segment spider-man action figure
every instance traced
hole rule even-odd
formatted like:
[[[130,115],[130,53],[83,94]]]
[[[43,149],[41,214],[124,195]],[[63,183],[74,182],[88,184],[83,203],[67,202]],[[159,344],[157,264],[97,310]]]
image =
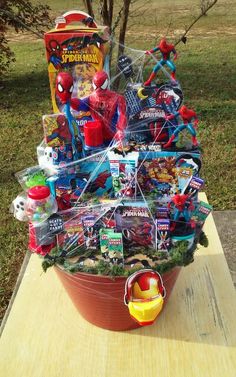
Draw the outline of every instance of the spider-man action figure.
[[[196,132],[195,128],[199,122],[197,116],[196,112],[192,110],[187,108],[186,106],[182,106],[179,110],[179,111],[173,114],[169,115],[166,116],[166,120],[169,120],[176,119],[179,115],[182,119],[182,123],[179,125],[177,127],[168,141],[164,146],[164,148],[169,148],[174,140],[175,138],[182,130],[187,129],[190,133],[192,136],[192,142],[194,146],[198,146],[198,142],[196,136]],[[193,125],[192,123],[193,120]]]
[[[171,72],[171,77],[174,81],[176,80],[175,76],[176,68],[174,64],[170,59],[170,54],[173,53],[174,55],[174,60],[178,59],[177,58],[177,53],[173,44],[168,44],[165,39],[162,39],[157,47],[154,48],[145,52],[145,54],[149,55],[154,53],[155,52],[160,51],[161,55],[162,55],[162,59],[155,65],[151,74],[147,81],[144,84],[144,86],[150,86],[152,81],[153,81],[157,73],[162,67],[162,66],[166,65],[170,68]]]
[[[98,72],[94,75],[93,82],[94,91],[88,98],[88,102],[92,117],[97,120],[100,120],[102,124],[103,141],[106,143],[110,142],[115,136],[115,140],[121,140],[124,136],[124,132],[127,124],[126,109],[126,103],[125,98],[121,95],[115,92],[108,89],[109,81],[107,73],[104,71],[100,71],[102,72]]]
[[[65,72],[61,72],[57,75],[56,82],[56,86],[55,90],[57,98],[60,100],[62,105],[64,105],[64,110],[68,123],[68,130],[71,136],[71,140],[75,159],[80,157],[84,157],[83,140],[81,136],[79,127],[77,127],[76,121],[71,113],[70,109],[71,103],[71,97],[73,89],[73,78],[69,73]],[[80,106],[80,110],[85,110],[83,109],[87,107],[81,103]]]
[[[190,195],[186,194],[177,194],[172,197],[170,202],[168,203],[168,207],[169,211],[172,207],[174,211],[173,214],[173,220],[174,222],[178,221],[181,217],[188,223],[190,222],[191,227],[194,227],[194,222],[191,222],[191,213],[194,209],[193,201],[191,200]],[[174,230],[176,224],[172,224],[171,229],[172,230]]]

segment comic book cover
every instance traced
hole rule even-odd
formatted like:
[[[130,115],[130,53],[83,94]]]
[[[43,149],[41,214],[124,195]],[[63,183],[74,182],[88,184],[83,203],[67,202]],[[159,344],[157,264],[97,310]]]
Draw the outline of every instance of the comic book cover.
[[[160,204],[164,204],[168,202],[172,196],[182,192],[193,175],[198,175],[199,169],[196,169],[201,165],[196,163],[200,158],[199,154],[184,154],[180,152],[154,151],[149,150],[145,151],[140,151],[139,156],[139,162],[137,174],[137,179],[140,187],[145,197],[151,196],[160,201]],[[184,159],[181,159],[181,155],[183,155]]]
[[[99,242],[99,221],[97,221],[97,217],[93,214],[91,214],[82,217],[82,220],[84,231],[85,244],[87,248],[96,250],[97,248],[98,250]]]
[[[72,141],[71,133],[70,132],[68,122],[65,115],[61,113],[57,114],[53,114],[45,115],[43,117],[43,122],[44,136],[46,144],[50,147],[60,146],[61,145],[70,144]]]
[[[119,206],[116,210],[115,215],[117,231],[122,232],[124,245],[127,247],[135,246],[136,247],[140,246],[147,247],[156,248],[156,227],[153,219],[148,208],[145,204],[141,202],[137,202],[136,204],[130,205]]]
[[[153,142],[166,143],[177,125],[175,118],[172,122],[165,121],[165,116],[170,113],[174,113],[177,111],[183,100],[183,94],[180,87],[170,83],[157,86],[143,87],[136,84],[130,86],[125,92],[125,96],[127,104],[127,111],[129,120],[129,124],[127,130],[127,136],[130,141],[134,140],[140,142]]]
[[[79,216],[75,216],[68,219],[64,218],[64,231],[60,234],[58,236],[58,243],[59,247],[67,252],[69,252],[82,246],[84,246],[85,242],[84,231],[82,222],[80,214]]]

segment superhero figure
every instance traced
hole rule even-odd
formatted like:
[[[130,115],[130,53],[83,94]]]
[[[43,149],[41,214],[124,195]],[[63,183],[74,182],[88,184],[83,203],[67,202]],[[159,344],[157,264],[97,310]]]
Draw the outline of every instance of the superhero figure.
[[[176,119],[179,115],[182,119],[183,123],[182,123],[177,127],[169,140],[164,146],[164,148],[169,148],[177,135],[183,130],[186,129],[189,131],[192,136],[192,142],[194,146],[198,145],[195,128],[199,122],[196,114],[194,110],[189,109],[185,106],[182,106],[179,110],[179,111],[165,117],[167,121],[168,120]],[[193,124],[195,125],[192,125],[192,121],[194,121]]]
[[[75,159],[85,156],[83,148],[83,141],[82,137],[80,133],[79,127],[76,127],[76,121],[72,115],[70,110],[71,102],[71,97],[73,90],[73,78],[69,73],[65,72],[61,72],[57,75],[56,82],[56,86],[55,90],[57,98],[60,100],[62,105],[65,105],[64,110],[69,126],[69,130],[71,137],[73,152]],[[75,129],[79,130],[78,131],[78,135],[75,134]],[[81,102],[81,110],[83,110],[83,105]]]
[[[61,55],[62,49],[59,43],[55,40],[50,40],[47,49],[48,54],[49,52],[49,60],[57,70],[58,69],[61,67]]]
[[[124,137],[124,131],[127,123],[126,112],[126,103],[124,97],[114,92],[107,89],[109,81],[107,73],[103,71],[96,73],[93,78],[93,82],[94,92],[89,96],[82,100],[75,98],[71,98],[73,87],[73,77],[67,72],[62,72],[58,74],[56,81],[56,94],[59,99],[65,106],[65,112],[69,125],[70,130],[72,137],[72,144],[76,142],[74,140],[75,138],[73,124],[74,119],[70,111],[70,106],[77,111],[90,111],[93,118],[100,121],[102,125],[103,141],[106,144],[110,142],[115,136],[115,139],[120,140]]]
[[[104,71],[100,71],[102,72],[98,72],[94,75],[93,82],[94,91],[88,98],[89,107],[93,118],[101,121],[103,129],[103,137],[104,143],[108,143],[115,137],[118,141],[124,137],[124,131],[126,127],[127,123],[126,112],[126,103],[124,97],[115,92],[109,90],[108,87],[109,81],[107,73]]]
[[[72,108],[78,111],[82,110],[82,106],[87,106],[87,110],[89,110],[94,120],[98,120],[102,123],[103,142],[106,144],[110,142],[114,137],[117,140],[121,140],[124,136],[124,132],[127,124],[126,111],[126,102],[123,96],[115,92],[109,90],[108,87],[109,81],[107,73],[104,71],[96,72],[93,78],[93,82],[94,92],[88,97],[81,100],[72,99],[71,104]]]
[[[189,194],[177,194],[172,197],[170,202],[168,204],[168,209],[171,209],[172,206],[174,210],[173,217],[174,222],[178,221],[180,217],[183,217],[186,222],[190,222],[191,228],[192,227],[194,227],[194,223],[189,221],[191,220],[191,213],[194,209],[194,206]],[[172,224],[171,230],[174,230],[176,223]]]
[[[175,76],[176,68],[174,64],[170,59],[170,54],[173,53],[174,55],[174,60],[178,59],[177,58],[177,53],[174,47],[174,45],[170,44],[169,45],[164,38],[160,42],[159,46],[145,52],[145,54],[149,55],[155,52],[160,51],[161,55],[162,55],[162,59],[155,65],[151,74],[147,81],[144,84],[144,86],[150,86],[157,73],[162,67],[162,66],[166,65],[170,68],[171,72],[171,77],[174,81],[175,80]]]

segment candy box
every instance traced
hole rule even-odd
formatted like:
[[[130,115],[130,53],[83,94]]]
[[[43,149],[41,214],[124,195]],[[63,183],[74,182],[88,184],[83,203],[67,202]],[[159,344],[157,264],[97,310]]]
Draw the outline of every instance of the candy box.
[[[56,19],[56,27],[45,34],[46,58],[47,56],[49,78],[51,93],[53,107],[53,111],[57,113],[62,111],[62,107],[55,95],[55,82],[57,74],[64,70],[69,70],[73,76],[74,82],[72,97],[81,98],[89,95],[92,91],[92,79],[95,73],[104,69],[108,66],[109,59],[108,55],[109,49],[109,34],[106,27],[98,26],[88,14],[80,11],[71,11],[64,14],[63,16]]]
[[[113,264],[123,265],[124,263],[123,246],[122,233],[109,233],[108,236],[108,255],[110,263]]]
[[[170,221],[169,219],[165,219],[161,218],[163,219],[157,219],[156,223],[157,229],[157,248],[158,250],[167,251],[170,247]]]
[[[99,232],[100,238],[100,248],[102,256],[106,259],[108,258],[109,242],[109,234],[114,234],[114,233],[113,229],[105,229],[101,228]]]

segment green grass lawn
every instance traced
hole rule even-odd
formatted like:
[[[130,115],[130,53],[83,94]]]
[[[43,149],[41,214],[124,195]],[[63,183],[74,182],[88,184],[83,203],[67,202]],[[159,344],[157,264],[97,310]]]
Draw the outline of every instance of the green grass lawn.
[[[235,155],[236,125],[236,57],[235,53],[236,35],[233,25],[236,14],[236,4],[232,1],[221,1],[211,12],[198,23],[190,34],[187,45],[178,45],[179,57],[177,64],[177,74],[184,91],[186,104],[195,108],[201,119],[199,126],[199,137],[204,151],[202,176],[206,182],[206,191],[210,202],[216,210],[235,209],[235,182],[234,173],[236,161]],[[2,316],[8,303],[24,255],[27,248],[27,226],[13,219],[8,210],[11,202],[21,190],[13,174],[26,167],[36,164],[36,147],[42,139],[43,133],[41,122],[42,115],[51,111],[51,106],[46,62],[43,41],[33,40],[27,34],[23,38],[18,36],[9,43],[16,55],[16,62],[11,66],[11,70],[3,84],[1,91],[1,147],[0,164],[1,168],[0,183],[1,194],[0,261],[1,268],[0,279],[0,303]],[[179,30],[187,23],[192,12],[196,12],[196,2],[189,5],[189,1],[181,0],[173,2],[161,0],[152,2],[152,8],[148,11],[149,17],[145,16],[145,20],[135,19],[136,25],[128,29],[127,42],[130,46],[135,46],[141,49],[147,49],[153,47],[157,36],[166,33],[166,26],[165,22],[172,5],[175,18],[172,25],[169,29],[168,35],[173,36],[173,30]],[[78,1],[51,1],[46,1],[53,9],[53,14],[59,14],[67,9],[78,8]]]

